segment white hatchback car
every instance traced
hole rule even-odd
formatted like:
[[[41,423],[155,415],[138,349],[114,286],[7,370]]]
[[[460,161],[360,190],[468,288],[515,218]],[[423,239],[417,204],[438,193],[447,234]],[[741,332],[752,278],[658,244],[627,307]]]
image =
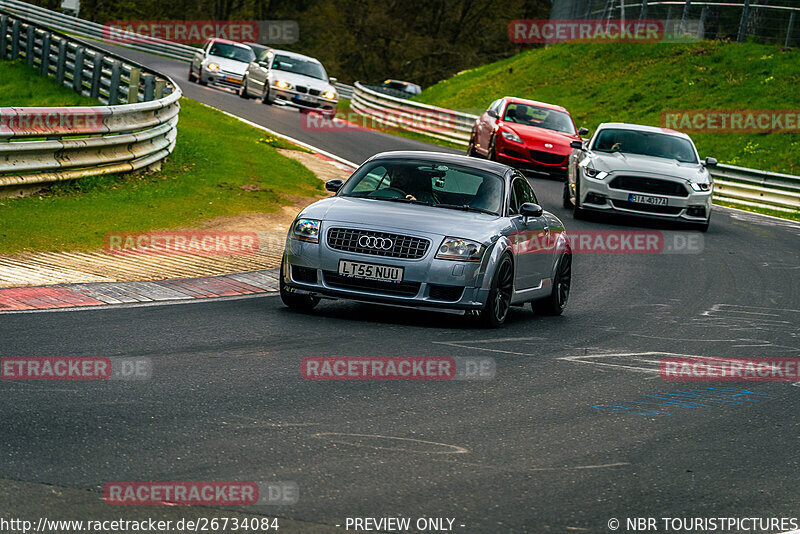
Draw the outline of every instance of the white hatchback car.
[[[269,49],[262,52],[247,68],[242,86],[239,93],[242,98],[261,97],[265,104],[284,104],[306,111],[315,111],[327,116],[333,116],[336,112],[338,96],[335,86],[336,78],[329,78],[322,64],[314,58],[293,52]]]

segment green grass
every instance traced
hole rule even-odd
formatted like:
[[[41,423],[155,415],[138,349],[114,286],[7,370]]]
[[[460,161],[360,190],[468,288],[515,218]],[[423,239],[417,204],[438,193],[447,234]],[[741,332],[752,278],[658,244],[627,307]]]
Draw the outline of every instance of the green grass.
[[[504,60],[460,73],[425,90],[415,100],[448,108],[480,113],[497,98],[508,95],[559,104],[571,111],[577,125],[593,130],[602,122],[618,121],[659,126],[661,111],[687,109],[769,109],[800,110],[800,51],[753,43],[740,44],[714,41],[702,41],[692,44],[602,44],[568,43],[534,49]],[[724,163],[791,174],[800,174],[800,133],[690,133],[702,157],[714,156]]]
[[[45,107],[58,106],[96,106],[98,102],[90,98],[79,95],[69,88],[59,85],[52,79],[38,76],[36,71],[21,61],[0,61],[0,107],[25,106],[41,106]]]
[[[278,153],[274,147],[295,147],[206,106],[184,98],[181,103],[177,145],[160,172],[99,176],[54,184],[42,193],[22,198],[0,198],[0,254],[25,251],[85,250],[102,247],[104,235],[109,232],[138,232],[195,225],[204,219],[247,212],[270,212],[290,203],[290,197],[311,197],[322,193],[322,182],[303,165]],[[60,88],[53,82],[49,82],[28,71],[25,83],[37,82],[35,96],[14,100],[13,105],[43,105],[40,94],[47,96],[47,105],[62,105],[79,103],[70,92],[56,96]],[[7,83],[6,71],[15,71],[16,66],[0,63],[0,83]],[[8,95],[0,89],[3,99]]]
[[[800,211],[790,212],[757,207],[753,207],[735,203],[718,200],[714,203],[724,206],[746,211],[768,215],[779,218],[787,219],[796,221],[800,221]]]

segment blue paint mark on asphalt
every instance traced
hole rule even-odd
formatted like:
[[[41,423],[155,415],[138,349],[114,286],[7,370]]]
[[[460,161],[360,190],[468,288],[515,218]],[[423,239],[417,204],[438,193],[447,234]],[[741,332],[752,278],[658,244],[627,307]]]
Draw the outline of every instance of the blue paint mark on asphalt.
[[[663,402],[626,401],[617,405],[608,405],[600,404],[591,406],[595,409],[609,413],[626,413],[651,416],[670,416],[674,414],[663,409],[684,408],[694,409],[699,408],[706,408],[723,405],[738,405],[746,403],[755,403],[776,397],[776,395],[751,391],[743,388],[727,387],[708,387],[704,388],[689,388],[663,393],[650,394],[646,396]]]

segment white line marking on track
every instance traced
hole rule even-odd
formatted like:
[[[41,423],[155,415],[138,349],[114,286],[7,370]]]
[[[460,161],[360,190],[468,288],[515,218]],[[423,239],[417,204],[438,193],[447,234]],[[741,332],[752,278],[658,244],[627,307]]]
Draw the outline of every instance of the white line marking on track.
[[[469,452],[468,449],[454,445],[417,439],[391,436],[349,433],[324,432],[315,434],[312,437],[321,438],[328,438],[332,443],[383,450],[397,450],[416,453],[427,454],[464,454]],[[343,439],[348,437],[363,438],[382,440],[394,440],[402,442],[410,442],[450,449],[445,451],[438,452],[430,451],[421,451],[413,450],[401,447],[385,447],[347,441]],[[339,436],[341,439],[330,439],[330,436]]]

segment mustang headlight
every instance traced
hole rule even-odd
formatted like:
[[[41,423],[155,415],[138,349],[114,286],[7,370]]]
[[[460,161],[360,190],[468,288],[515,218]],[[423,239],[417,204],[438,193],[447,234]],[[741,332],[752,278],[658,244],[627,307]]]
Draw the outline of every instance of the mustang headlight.
[[[586,166],[588,167],[584,167],[584,172],[586,176],[599,180],[602,180],[610,174],[604,171],[599,171],[593,168]]]
[[[436,257],[438,259],[476,262],[481,260],[483,253],[483,245],[474,241],[452,237],[446,237],[439,247]]]
[[[337,96],[335,92],[333,91],[326,91],[326,92],[322,94],[322,97],[326,99],[332,100],[336,99]]]
[[[206,68],[211,71],[216,71],[220,68],[218,64],[212,62],[207,65]]]
[[[709,183],[699,183],[693,182],[689,184],[694,191],[702,192],[706,192],[710,190],[711,188],[711,184]]]
[[[309,242],[318,243],[319,239],[319,235],[320,221],[312,219],[297,219],[293,225],[291,235],[296,239]]]
[[[515,133],[510,131],[502,131],[501,134],[504,138],[513,142],[519,143],[523,143],[520,137]]]
[[[291,89],[292,85],[289,83],[283,80],[278,80],[275,82],[275,86],[282,89]]]

